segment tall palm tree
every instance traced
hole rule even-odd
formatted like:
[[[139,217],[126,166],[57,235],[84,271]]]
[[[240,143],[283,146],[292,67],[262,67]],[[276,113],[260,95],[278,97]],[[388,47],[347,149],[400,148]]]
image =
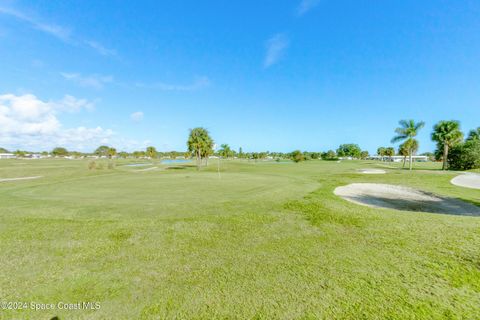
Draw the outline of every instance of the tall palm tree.
[[[413,120],[400,120],[399,123],[400,127],[396,128],[394,133],[398,134],[392,138],[391,142],[396,143],[400,141],[404,141],[408,142],[409,160],[409,169],[412,170],[412,158],[414,151],[413,146],[414,148],[414,140],[418,146],[418,141],[414,139],[420,129],[424,127],[425,123],[421,121],[417,123]]]
[[[460,130],[460,122],[453,120],[448,121],[440,121],[433,127],[433,131],[431,136],[432,140],[443,146],[443,163],[442,170],[446,170],[448,166],[448,162],[447,161],[449,148],[462,141],[463,137],[463,134]]]
[[[190,130],[189,138],[187,142],[188,150],[194,154],[197,160],[197,170],[199,170],[201,165],[201,159],[207,157],[213,153],[213,148],[214,142],[212,138],[210,137],[209,133],[207,129],[200,127],[195,128]]]

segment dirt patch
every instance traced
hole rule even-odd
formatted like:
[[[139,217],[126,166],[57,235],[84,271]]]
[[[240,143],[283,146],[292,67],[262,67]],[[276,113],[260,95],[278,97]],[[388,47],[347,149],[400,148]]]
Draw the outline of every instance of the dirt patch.
[[[358,169],[357,171],[358,173],[367,174],[386,174],[386,171],[382,169],[373,169],[369,168],[371,169]]]
[[[345,186],[337,187],[334,191],[335,194],[347,200],[355,203],[372,207],[421,212],[425,212],[471,216],[480,216],[480,207],[474,205],[455,198],[444,197],[423,191],[407,187],[394,185],[369,183],[354,183]]]
[[[480,174],[472,173],[466,173],[457,176],[452,179],[451,182],[452,184],[463,187],[476,189],[480,189]]]

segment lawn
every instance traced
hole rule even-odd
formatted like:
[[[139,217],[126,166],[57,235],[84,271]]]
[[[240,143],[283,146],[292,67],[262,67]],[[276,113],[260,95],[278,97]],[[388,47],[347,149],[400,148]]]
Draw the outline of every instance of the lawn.
[[[440,163],[418,164],[415,171],[402,170],[401,165],[368,161],[309,161],[302,163],[223,161],[219,177],[216,160],[200,171],[189,165],[154,165],[158,169],[142,171],[143,167],[125,167],[126,161],[118,161],[115,169],[88,170],[87,160],[0,160],[0,178],[42,176],[34,180],[0,182],[0,296],[3,301],[53,303],[100,302],[99,310],[0,310],[0,319],[48,319],[56,315],[61,319],[414,319],[480,319],[480,218],[370,208],[345,201],[332,193],[335,187],[355,182],[371,182],[399,184],[458,198],[480,205],[480,191],[453,186],[449,181],[456,173],[439,171]],[[357,168],[381,168],[388,171],[386,175],[364,175],[356,173]]]

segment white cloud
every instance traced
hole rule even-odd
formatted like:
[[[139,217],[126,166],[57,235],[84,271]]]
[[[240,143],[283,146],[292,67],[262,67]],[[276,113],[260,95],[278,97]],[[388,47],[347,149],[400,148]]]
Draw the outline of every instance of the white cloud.
[[[85,44],[97,51],[100,54],[106,56],[116,56],[117,54],[117,52],[115,50],[104,47],[103,45],[95,41],[85,41]]]
[[[60,111],[73,112],[78,112],[84,109],[91,111],[95,108],[94,102],[93,102],[86,99],[78,99],[70,95],[65,95],[63,99],[58,102],[53,102],[53,104],[56,108],[56,109]]]
[[[139,111],[135,112],[130,115],[131,120],[135,122],[139,122],[143,120],[144,114],[143,112]]]
[[[100,144],[116,144],[120,147],[138,145],[135,141],[122,139],[111,130],[100,127],[88,128],[82,126],[74,128],[64,128],[57,115],[63,112],[72,112],[93,108],[93,103],[84,99],[79,99],[68,95],[59,101],[43,101],[32,94],[17,95],[11,94],[0,95],[0,145],[9,149],[48,150],[58,146],[63,146],[73,150],[90,151]]]
[[[210,86],[210,81],[208,77],[202,76],[204,77],[196,77],[193,82],[193,83],[185,85],[171,84],[161,82],[157,82],[152,84],[137,83],[136,86],[144,88],[151,88],[160,90],[165,91],[194,91]]]
[[[302,0],[297,9],[297,14],[300,16],[306,13],[315,7],[320,3],[320,0]]]
[[[54,24],[50,24],[40,21],[39,19],[32,16],[16,10],[12,8],[4,7],[0,7],[0,13],[14,17],[22,21],[29,23],[34,28],[43,32],[51,35],[63,41],[67,42],[71,42],[71,33],[69,29]]]
[[[110,83],[114,80],[112,76],[107,76],[99,75],[95,74],[87,76],[84,76],[78,73],[69,73],[61,72],[63,73],[59,73],[67,80],[69,80],[74,82],[81,86],[86,87],[91,87],[97,89],[102,89],[105,84]]]
[[[87,47],[93,49],[100,54],[106,56],[115,56],[118,54],[115,50],[107,48],[103,45],[96,41],[79,39],[78,37],[74,37],[73,33],[68,28],[51,23],[44,22],[39,18],[34,15],[26,13],[11,7],[0,6],[0,14],[7,15],[15,18],[28,24],[34,28],[40,31],[55,37],[60,40],[71,45]]]
[[[286,35],[282,34],[276,34],[269,39],[266,44],[266,53],[264,61],[264,67],[267,68],[278,62],[283,56],[285,51],[288,47],[289,43],[289,40]]]

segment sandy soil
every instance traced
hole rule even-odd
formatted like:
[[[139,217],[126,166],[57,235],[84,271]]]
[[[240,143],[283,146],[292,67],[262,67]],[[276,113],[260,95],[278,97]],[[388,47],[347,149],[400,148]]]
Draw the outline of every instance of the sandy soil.
[[[464,173],[453,178],[451,181],[452,184],[463,187],[476,189],[480,189],[480,174],[472,173]]]
[[[385,174],[386,172],[385,170],[379,169],[373,169],[369,168],[371,169],[360,169],[356,171],[363,174]]]
[[[26,177],[12,178],[8,178],[0,179],[0,182],[17,181],[22,180],[28,180],[41,178],[43,176],[33,176],[31,177]]]
[[[416,211],[437,213],[472,216],[480,216],[480,207],[474,205],[455,198],[442,197],[431,193],[406,187],[394,185],[369,183],[355,183],[344,186],[337,187],[333,193],[347,200],[355,203],[372,207],[393,209],[411,211]]]

